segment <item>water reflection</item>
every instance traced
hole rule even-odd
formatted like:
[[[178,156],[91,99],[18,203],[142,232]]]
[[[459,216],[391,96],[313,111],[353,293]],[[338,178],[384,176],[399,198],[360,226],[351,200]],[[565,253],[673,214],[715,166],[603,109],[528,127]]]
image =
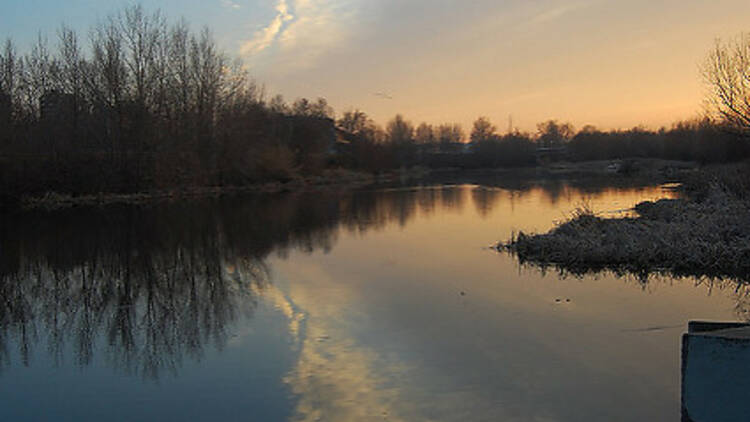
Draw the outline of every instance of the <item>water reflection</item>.
[[[103,358],[108,373],[120,370],[153,379],[170,372],[187,379],[191,389],[176,390],[185,409],[230,409],[243,406],[263,408],[257,398],[263,390],[289,418],[300,420],[420,420],[513,419],[594,420],[604,406],[597,403],[605,375],[618,380],[623,406],[638,416],[650,414],[634,405],[650,395],[668,402],[673,385],[661,378],[643,383],[639,378],[675,363],[673,355],[648,356],[652,351],[634,340],[641,327],[674,325],[689,302],[711,310],[716,304],[702,304],[705,295],[679,290],[683,296],[614,292],[622,283],[558,283],[541,280],[537,271],[518,274],[517,262],[481,248],[517,229],[544,230],[581,200],[615,209],[632,205],[632,201],[664,194],[660,190],[601,187],[583,189],[571,184],[538,181],[404,187],[348,193],[330,191],[237,198],[219,200],[33,214],[7,222],[0,229],[0,357],[7,373],[27,375],[18,366],[35,366],[45,354],[62,367],[73,363],[93,371],[98,357]],[[196,379],[221,391],[211,404],[192,402]],[[639,308],[664,306],[665,311],[637,312],[624,318],[623,304],[637,303]],[[639,361],[637,368],[609,368],[612,362]],[[9,390],[28,400],[38,388]],[[555,297],[572,297],[570,304],[555,306]],[[122,383],[105,377],[88,384]],[[575,343],[560,333],[582,333]],[[287,390],[272,390],[273,380],[284,385]],[[126,406],[122,418],[137,419]],[[212,374],[195,378],[196,367]],[[269,367],[267,378],[253,376]],[[151,389],[161,399],[169,392]],[[637,287],[655,289],[659,282]],[[131,387],[139,391],[151,383]],[[230,379],[233,388],[221,389]],[[76,382],[82,373],[67,378]]]
[[[698,288],[702,288],[709,296],[715,294],[723,294],[731,298],[734,304],[733,311],[737,320],[750,322],[750,284],[746,279],[719,278],[708,276],[702,276],[686,275],[669,271],[634,271],[622,268],[596,267],[585,266],[581,267],[573,267],[524,261],[519,259],[518,266],[522,269],[537,272],[543,276],[547,276],[552,270],[559,280],[571,279],[580,280],[591,278],[609,277],[622,280],[626,283],[639,285],[643,291],[648,291],[658,285],[672,285],[678,281],[684,281]],[[512,257],[517,258],[514,254],[508,253]]]
[[[309,250],[332,247],[335,219],[325,206],[298,207],[293,198],[279,197],[272,200],[252,200],[232,203],[174,204],[145,209],[128,207],[102,210],[79,210],[50,214],[36,214],[3,225],[0,241],[3,250],[0,267],[0,364],[9,365],[10,343],[15,343],[22,363],[28,365],[33,348],[44,340],[51,357],[61,362],[66,345],[71,346],[78,365],[91,363],[96,340],[106,340],[108,357],[113,366],[148,377],[157,377],[162,370],[176,370],[184,356],[197,360],[208,343],[220,349],[227,341],[226,325],[242,313],[251,313],[258,295],[268,283],[268,270],[263,260],[273,250],[282,252],[291,247]]]
[[[0,345],[3,365],[9,365],[9,343],[15,343],[22,363],[29,366],[33,348],[43,341],[50,354],[58,364],[64,360],[63,351],[69,346],[78,365],[91,364],[96,343],[101,340],[107,344],[106,355],[112,366],[155,379],[163,370],[176,371],[184,357],[199,359],[208,343],[220,348],[227,340],[225,325],[241,311],[251,312],[254,297],[267,282],[267,271],[258,254],[240,249],[222,229],[220,221],[208,210],[192,209],[190,213],[173,208],[159,211],[128,209],[66,213],[62,215],[40,215],[4,228],[2,235],[3,255],[0,282]]]
[[[0,367],[10,365],[10,345],[14,343],[21,361],[28,366],[33,349],[43,340],[51,357],[61,363],[66,344],[71,346],[77,365],[90,364],[96,340],[106,340],[108,357],[113,367],[155,378],[163,370],[175,371],[184,357],[199,359],[206,344],[221,348],[227,342],[226,325],[240,313],[249,314],[268,281],[268,270],[264,261],[272,251],[284,258],[290,249],[312,252],[316,250],[331,251],[336,241],[339,227],[361,234],[382,229],[393,222],[403,228],[418,215],[430,215],[437,211],[460,212],[467,204],[466,190],[455,186],[438,185],[415,188],[397,188],[350,194],[331,192],[264,196],[186,204],[162,204],[148,208],[122,207],[31,214],[0,225],[0,296],[4,299],[0,305]],[[471,189],[470,199],[479,214],[485,217],[502,201],[522,201],[525,195],[537,193],[554,203],[564,195],[605,194],[613,189],[606,185],[586,185],[586,189],[559,181],[520,181],[504,178],[489,181],[485,176],[482,186]]]

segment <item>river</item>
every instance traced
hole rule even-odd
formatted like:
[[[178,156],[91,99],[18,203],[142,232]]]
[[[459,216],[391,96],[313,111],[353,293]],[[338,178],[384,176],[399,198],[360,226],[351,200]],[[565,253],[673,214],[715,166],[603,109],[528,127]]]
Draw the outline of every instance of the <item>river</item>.
[[[743,290],[728,282],[654,276],[649,279],[605,273],[577,277],[520,265],[516,258],[489,247],[519,231],[546,231],[584,205],[603,215],[620,215],[639,201],[674,196],[663,188],[551,181],[508,183],[482,183],[261,195],[198,201],[30,213],[6,219],[0,230],[0,421],[178,421],[633,421],[680,420],[680,340],[689,320],[744,320],[750,305]]]

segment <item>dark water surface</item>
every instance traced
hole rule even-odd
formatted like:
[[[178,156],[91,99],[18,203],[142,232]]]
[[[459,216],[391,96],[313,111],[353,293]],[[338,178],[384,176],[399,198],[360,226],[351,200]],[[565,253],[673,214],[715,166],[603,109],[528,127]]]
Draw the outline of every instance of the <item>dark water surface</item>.
[[[690,319],[743,320],[748,307],[744,291],[729,283],[656,278],[647,283],[606,274],[576,280],[521,267],[513,257],[486,248],[516,231],[545,231],[584,203],[599,212],[622,211],[640,201],[671,195],[660,188],[608,188],[555,182],[507,187],[468,185],[391,189],[351,193],[303,193],[99,210],[73,210],[5,220],[0,233],[0,421],[361,421],[677,421],[680,417],[680,337]]]

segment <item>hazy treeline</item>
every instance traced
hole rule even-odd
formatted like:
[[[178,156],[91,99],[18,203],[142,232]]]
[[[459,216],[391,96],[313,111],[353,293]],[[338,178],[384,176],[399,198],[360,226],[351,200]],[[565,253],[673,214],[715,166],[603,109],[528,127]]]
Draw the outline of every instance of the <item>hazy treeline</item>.
[[[535,154],[536,144],[530,136],[516,132],[502,136],[496,134],[494,126],[484,117],[478,119],[469,135],[470,143],[463,128],[458,123],[447,123],[434,126],[424,122],[416,125],[399,114],[389,121],[383,129],[379,127],[360,110],[345,112],[337,125],[347,133],[350,141],[349,152],[343,155],[345,165],[370,170],[413,166],[418,165],[435,168],[453,167],[464,168],[472,168],[506,166],[528,166],[536,163]]]
[[[703,163],[722,163],[742,160],[750,157],[750,145],[745,137],[728,125],[707,119],[697,119],[678,122],[668,129],[662,128],[656,131],[638,127],[627,130],[602,131],[593,126],[587,125],[577,132],[571,124],[551,120],[537,124],[537,132],[533,134],[513,132],[501,136],[495,133],[495,129],[486,118],[480,118],[474,124],[471,140],[477,144],[473,147],[477,163],[483,166],[538,164],[540,159],[540,152],[546,150],[556,152],[552,159],[576,161],[624,159],[629,158],[658,158],[672,160],[697,161]]]
[[[575,160],[590,160],[617,159],[635,157],[664,158],[662,159],[694,161],[705,163],[723,163],[739,161],[750,157],[750,145],[745,137],[728,126],[705,119],[677,122],[669,129],[663,128],[657,131],[640,128],[618,131],[600,131],[590,126],[585,127],[574,136],[568,144],[569,156]]]
[[[399,114],[389,122],[385,129],[380,129],[360,111],[345,113],[338,123],[353,139],[351,153],[344,163],[352,167],[373,170],[402,166],[419,165],[436,168],[445,167],[470,168],[519,167],[534,166],[547,161],[563,161],[614,160],[632,158],[657,158],[671,160],[696,161],[702,163],[725,163],[743,160],[750,157],[750,145],[744,135],[729,125],[707,119],[697,119],[677,122],[670,128],[651,130],[640,127],[624,130],[603,131],[588,125],[577,131],[571,124],[550,120],[537,124],[537,132],[531,133],[510,129],[502,135],[487,117],[478,117],[467,137],[459,124],[448,124],[435,126],[424,123],[415,125]]]

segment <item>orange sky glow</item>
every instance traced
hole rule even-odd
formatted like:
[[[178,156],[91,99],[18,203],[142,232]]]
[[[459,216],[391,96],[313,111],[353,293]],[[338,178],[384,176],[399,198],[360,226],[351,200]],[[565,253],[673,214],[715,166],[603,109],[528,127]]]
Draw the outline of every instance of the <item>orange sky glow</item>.
[[[434,124],[459,122],[467,132],[477,116],[488,116],[502,133],[508,129],[511,115],[514,128],[532,132],[538,122],[551,119],[571,122],[577,129],[589,123],[603,129],[668,126],[676,120],[697,117],[702,112],[703,88],[698,67],[716,38],[728,39],[750,29],[750,1],[741,0],[356,0],[153,0],[141,3],[149,10],[159,9],[173,19],[184,17],[195,28],[205,25],[212,29],[219,44],[229,55],[242,58],[253,77],[265,86],[269,96],[280,93],[287,99],[325,97],[338,113],[358,107],[382,125],[399,112],[416,124],[423,121]],[[43,0],[5,2],[0,7],[0,36],[11,36],[21,45],[30,44],[39,29],[54,37],[54,30],[64,21],[84,34],[97,20],[123,7],[119,0],[73,0],[64,3]]]

